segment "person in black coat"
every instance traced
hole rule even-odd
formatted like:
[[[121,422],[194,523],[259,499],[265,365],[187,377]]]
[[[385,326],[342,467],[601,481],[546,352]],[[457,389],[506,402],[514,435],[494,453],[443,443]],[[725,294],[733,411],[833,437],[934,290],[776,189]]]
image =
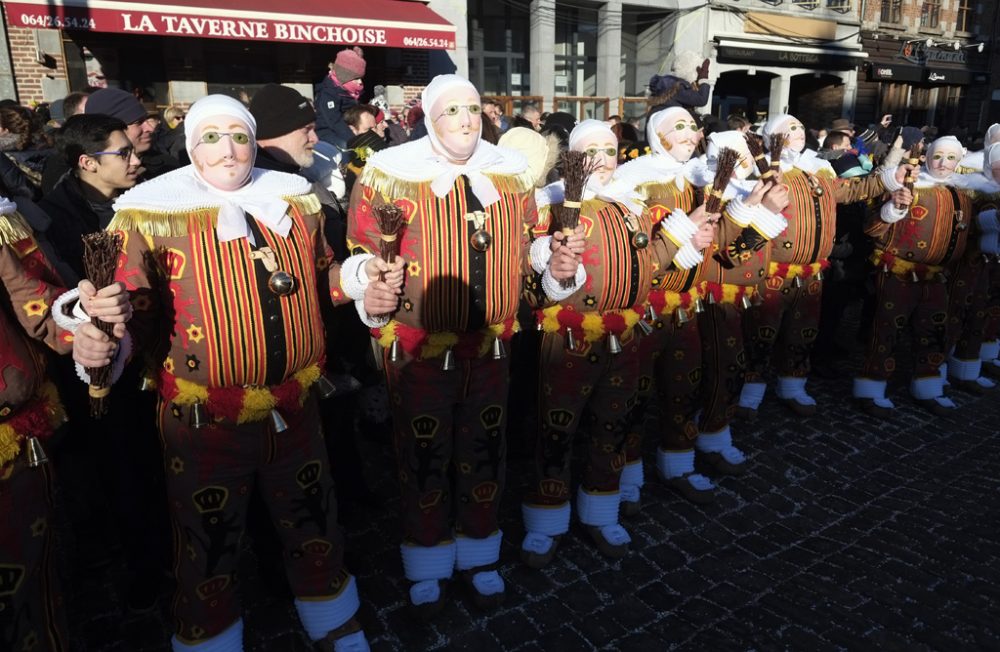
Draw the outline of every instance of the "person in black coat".
[[[366,63],[360,48],[352,48],[340,51],[334,61],[330,65],[330,72],[315,88],[316,132],[320,139],[330,143],[341,149],[345,148],[348,141],[353,135],[343,119],[343,113],[349,107],[357,104],[364,87],[362,79],[366,69]]]

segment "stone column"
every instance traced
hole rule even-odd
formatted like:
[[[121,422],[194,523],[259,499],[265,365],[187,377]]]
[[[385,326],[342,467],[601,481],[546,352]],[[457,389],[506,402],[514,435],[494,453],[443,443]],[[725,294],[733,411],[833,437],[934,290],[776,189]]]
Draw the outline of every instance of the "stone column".
[[[598,15],[597,66],[596,92],[598,96],[614,99],[621,96],[622,15],[622,0],[609,0],[600,7]],[[613,114],[616,109],[610,110]]]
[[[790,76],[786,72],[774,70],[779,75],[772,79],[770,85],[769,108],[769,115],[773,116],[777,114],[786,112],[789,104],[790,86]]]
[[[840,75],[844,82],[844,91],[841,116],[849,116],[853,121],[856,117],[855,110],[857,92],[858,88],[857,83],[857,72],[853,70],[845,72]]]
[[[552,109],[551,101],[555,93],[555,63],[554,56],[556,9],[555,0],[531,0],[530,9],[530,94],[543,97],[541,109],[544,111]]]

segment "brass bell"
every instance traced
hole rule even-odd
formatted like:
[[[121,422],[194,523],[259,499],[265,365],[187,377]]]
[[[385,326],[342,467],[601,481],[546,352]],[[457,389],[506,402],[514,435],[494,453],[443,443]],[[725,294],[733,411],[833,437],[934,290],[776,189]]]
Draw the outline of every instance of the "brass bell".
[[[143,376],[140,385],[140,391],[155,391],[157,387],[156,381],[152,378],[148,376]]]
[[[190,406],[189,426],[193,429],[199,429],[209,424],[209,423],[204,404],[200,402],[196,402]]]
[[[376,369],[380,371],[384,370],[383,348],[379,343],[378,339],[371,337],[370,339],[370,343],[372,351],[374,365]]]
[[[536,331],[540,332],[544,330],[543,323],[539,321],[539,322],[536,323]]]
[[[577,348],[577,344],[573,330],[571,328],[567,328],[566,333],[566,349],[574,352]]]
[[[642,334],[647,336],[653,333],[654,329],[652,325],[644,319],[640,319],[637,323],[637,326],[642,333]]]
[[[272,409],[270,412],[270,419],[273,430],[276,435],[284,432],[289,428],[287,423],[278,410]]]
[[[817,281],[823,281],[824,279],[823,271],[822,270],[818,270],[814,276]]]
[[[27,457],[29,467],[36,468],[47,463],[49,461],[40,441],[37,437],[32,436],[27,439]]]
[[[911,280],[914,282],[919,282],[920,280],[915,270],[911,270]]]
[[[759,292],[755,292],[751,299],[752,305],[757,306],[763,305],[764,301],[762,294]]]
[[[399,362],[402,359],[401,346],[398,338],[395,338],[390,345],[389,350],[389,361],[395,363]]]
[[[710,305],[714,305],[717,303],[713,292],[709,292],[708,295],[708,304]]]
[[[296,281],[294,277],[286,271],[279,270],[272,273],[268,280],[268,288],[275,294],[279,296],[286,296],[292,294],[296,288]]]
[[[616,355],[622,353],[622,349],[620,341],[617,335],[611,332],[608,336],[608,350],[612,355]]]
[[[704,303],[700,297],[696,297],[694,301],[693,310],[694,314],[701,314],[705,312]]]
[[[654,322],[658,319],[655,308],[651,304],[646,306],[645,319],[650,322]]]
[[[650,239],[647,233],[640,231],[636,231],[632,236],[631,241],[633,246],[637,249],[641,250],[646,248],[649,244]]]
[[[321,374],[315,384],[316,390],[320,399],[327,399],[335,395],[337,390],[335,384],[329,380],[326,376]]]
[[[744,310],[749,310],[753,305],[749,297],[744,293],[741,298],[741,305]]]
[[[679,306],[675,311],[674,315],[676,323],[679,326],[683,325],[687,323],[691,320],[690,316],[685,308]]]
[[[499,337],[495,337],[493,341],[492,348],[492,354],[493,360],[498,360],[505,359],[507,355],[503,342]]]
[[[489,249],[493,239],[490,233],[481,229],[473,233],[470,238],[470,243],[473,249],[481,253]]]
[[[453,351],[451,348],[447,348],[444,354],[442,368],[445,371],[452,371],[456,369],[456,365]]]
[[[801,288],[804,286],[804,282],[800,276],[795,276],[793,279],[792,284],[794,288]]]
[[[890,269],[888,264],[883,264],[883,273],[887,274],[890,273]]]

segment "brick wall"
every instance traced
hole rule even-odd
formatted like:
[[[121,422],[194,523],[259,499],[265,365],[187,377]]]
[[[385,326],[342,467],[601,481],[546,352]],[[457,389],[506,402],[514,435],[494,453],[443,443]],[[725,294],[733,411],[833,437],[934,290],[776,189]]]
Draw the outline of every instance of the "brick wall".
[[[862,22],[864,29],[873,29],[884,28],[889,30],[900,29],[905,32],[914,34],[919,33],[933,36],[952,37],[955,33],[960,0],[940,0],[939,22],[937,28],[920,28],[920,17],[924,0],[902,0],[901,9],[901,19],[899,23],[882,23],[880,19],[883,0],[871,0],[866,3]],[[971,5],[973,12],[969,32],[977,33],[977,24],[991,26],[990,18],[994,9],[990,0],[972,0]]]
[[[39,62],[35,37],[35,30],[26,28],[8,27],[7,31],[14,73],[14,79],[19,102],[23,104],[29,104],[43,101],[43,80],[47,78],[61,80],[66,80],[67,76],[64,56],[61,45],[61,34],[56,30],[36,30],[55,34],[51,41],[59,43],[59,47],[52,52],[47,52],[44,64]]]

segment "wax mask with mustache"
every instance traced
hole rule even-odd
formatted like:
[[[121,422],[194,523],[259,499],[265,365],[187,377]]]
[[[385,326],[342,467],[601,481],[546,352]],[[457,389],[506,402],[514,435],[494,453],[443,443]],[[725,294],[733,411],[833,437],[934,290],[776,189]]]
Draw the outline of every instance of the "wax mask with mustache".
[[[930,176],[940,179],[946,178],[952,174],[958,166],[964,155],[964,151],[959,147],[948,145],[942,145],[932,149],[928,154],[926,162],[926,166]]]
[[[669,119],[663,120],[656,133],[660,142],[665,150],[678,162],[686,162],[690,159],[702,137],[702,132],[690,114],[686,114],[687,118],[682,115],[673,116]]]
[[[434,103],[426,118],[430,125],[429,135],[436,150],[454,163],[464,163],[474,154],[480,140],[482,123],[482,112],[480,96],[471,85],[465,86],[457,86],[444,92]]]
[[[591,175],[592,180],[602,186],[607,184],[611,179],[618,165],[617,155],[618,145],[617,141],[612,134],[595,133],[594,135],[582,139],[579,143],[575,143],[573,149],[586,153],[595,168]]]
[[[785,135],[785,148],[790,149],[795,152],[801,152],[805,149],[806,141],[805,126],[798,120],[791,117],[777,132]]]
[[[199,177],[208,184],[222,191],[232,191],[240,188],[249,180],[253,167],[255,155],[255,143],[252,129],[239,119],[225,115],[206,116],[197,126],[196,137],[190,151],[192,162]]]

